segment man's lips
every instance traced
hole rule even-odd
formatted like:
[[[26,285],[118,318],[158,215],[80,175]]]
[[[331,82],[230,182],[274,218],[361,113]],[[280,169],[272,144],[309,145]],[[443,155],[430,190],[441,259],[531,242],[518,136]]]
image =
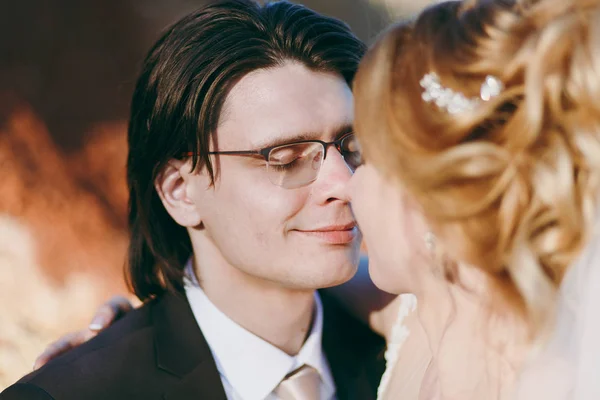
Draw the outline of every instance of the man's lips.
[[[331,244],[348,244],[353,242],[357,238],[359,233],[358,228],[355,222],[350,223],[330,225],[308,230],[297,229],[296,232],[306,236],[315,238]]]

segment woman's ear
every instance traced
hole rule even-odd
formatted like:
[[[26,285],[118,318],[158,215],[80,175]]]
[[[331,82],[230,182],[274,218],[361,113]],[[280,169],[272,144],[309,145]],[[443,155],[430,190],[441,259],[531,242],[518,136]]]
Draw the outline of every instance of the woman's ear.
[[[195,175],[189,172],[191,168],[189,162],[174,159],[169,161],[155,180],[155,188],[166,210],[177,223],[185,227],[194,227],[202,224],[202,218],[200,214],[199,209],[193,199],[189,197],[189,189],[190,181]]]

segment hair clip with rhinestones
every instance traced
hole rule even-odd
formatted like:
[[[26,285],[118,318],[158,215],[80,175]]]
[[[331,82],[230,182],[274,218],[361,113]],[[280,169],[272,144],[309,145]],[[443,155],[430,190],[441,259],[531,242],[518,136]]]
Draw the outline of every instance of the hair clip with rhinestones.
[[[445,87],[441,83],[437,73],[426,73],[419,83],[424,90],[422,94],[422,99],[428,103],[434,102],[439,108],[446,110],[449,114],[455,114],[473,110],[479,105],[481,101],[487,101],[499,95],[504,88],[503,83],[496,77],[488,75],[481,86],[479,97],[468,98],[461,93]]]

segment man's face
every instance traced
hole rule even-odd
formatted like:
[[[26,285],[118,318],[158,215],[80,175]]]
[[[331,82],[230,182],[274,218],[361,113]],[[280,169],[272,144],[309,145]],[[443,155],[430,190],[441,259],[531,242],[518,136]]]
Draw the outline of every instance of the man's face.
[[[192,179],[187,193],[200,210],[204,229],[191,232],[193,241],[196,234],[216,249],[229,264],[251,276],[261,278],[293,289],[313,289],[340,284],[353,276],[358,262],[360,237],[343,190],[352,173],[335,147],[330,145],[316,180],[303,187],[288,189],[273,184],[267,171],[265,160],[260,158],[222,155],[212,159],[220,168],[214,187],[209,187],[205,170]],[[217,134],[218,151],[258,150],[278,143],[292,142],[308,138],[330,142],[349,131],[353,122],[353,100],[351,91],[343,78],[332,74],[314,72],[299,64],[287,63],[282,66],[253,72],[245,76],[232,90],[226,100]]]

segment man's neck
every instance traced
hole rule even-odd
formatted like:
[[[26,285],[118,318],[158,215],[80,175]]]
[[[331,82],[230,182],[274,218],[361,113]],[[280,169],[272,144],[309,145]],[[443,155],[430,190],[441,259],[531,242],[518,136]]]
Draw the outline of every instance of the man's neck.
[[[215,306],[232,320],[242,327],[290,355],[296,355],[300,350],[310,330],[315,308],[314,297],[314,290],[294,290],[280,286],[275,283],[251,276],[230,265],[221,257],[206,257],[211,255],[196,252],[202,256],[195,255],[193,261],[194,270],[201,286],[206,295]]]

